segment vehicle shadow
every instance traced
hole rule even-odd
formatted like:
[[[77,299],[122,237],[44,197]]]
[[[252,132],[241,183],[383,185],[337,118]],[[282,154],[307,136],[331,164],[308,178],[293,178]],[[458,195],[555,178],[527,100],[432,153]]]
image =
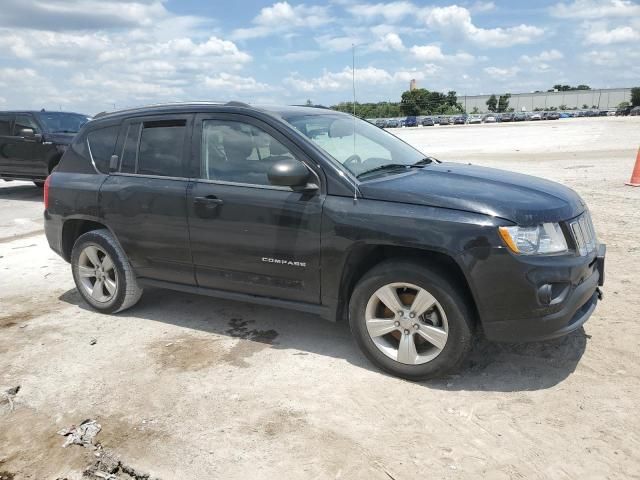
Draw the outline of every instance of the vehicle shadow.
[[[267,344],[276,349],[291,350],[293,354],[309,353],[343,359],[358,367],[386,375],[375,367],[362,355],[353,341],[347,322],[333,323],[311,314],[159,289],[149,288],[136,306],[119,315],[178,326],[188,330],[194,330]],[[560,383],[574,371],[585,350],[588,336],[581,329],[561,339],[548,342],[520,344],[494,344],[482,339],[478,341],[472,353],[458,372],[441,379],[419,382],[423,387],[447,390],[495,391],[502,392],[543,390]],[[86,310],[93,311],[82,299],[76,289],[71,289],[60,296],[60,300]]]
[[[0,199],[41,202],[43,201],[43,190],[33,184],[23,183],[9,186],[12,182],[8,184],[0,180]]]

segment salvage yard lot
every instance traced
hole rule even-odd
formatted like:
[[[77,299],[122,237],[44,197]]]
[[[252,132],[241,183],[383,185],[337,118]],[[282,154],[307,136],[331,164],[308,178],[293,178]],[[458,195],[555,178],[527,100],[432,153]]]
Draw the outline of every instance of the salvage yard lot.
[[[0,183],[0,478],[79,479],[96,458],[91,450],[74,445],[62,449],[65,439],[55,432],[86,419],[96,419],[103,427],[96,440],[127,466],[163,479],[327,478],[362,479],[474,478],[542,478],[565,479],[640,478],[640,420],[637,413],[640,396],[640,295],[640,189],[626,187],[640,142],[640,117],[607,117],[509,124],[405,128],[391,132],[436,158],[502,168],[556,180],[577,190],[590,207],[600,240],[608,245],[604,299],[584,328],[558,341],[521,345],[480,342],[460,373],[435,381],[412,383],[380,373],[357,351],[346,324],[333,324],[307,314],[149,288],[138,305],[122,314],[107,317],[87,309],[76,292],[68,265],[49,249],[43,234],[41,191],[26,182]],[[13,408],[4,392],[19,385],[19,393],[10,396]]]

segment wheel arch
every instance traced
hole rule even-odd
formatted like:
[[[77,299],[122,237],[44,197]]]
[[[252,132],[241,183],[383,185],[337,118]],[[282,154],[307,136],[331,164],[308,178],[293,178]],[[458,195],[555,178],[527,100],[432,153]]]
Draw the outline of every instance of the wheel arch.
[[[71,256],[74,244],[79,237],[85,233],[96,230],[103,229],[111,230],[106,225],[94,219],[80,218],[72,218],[64,221],[62,229],[61,240],[61,249],[63,258],[68,262],[71,260]]]
[[[343,267],[336,310],[336,320],[341,321],[348,318],[349,300],[358,281],[369,271],[383,261],[392,260],[417,262],[426,267],[448,278],[452,283],[460,288],[460,292],[471,308],[474,316],[474,324],[479,325],[479,318],[477,306],[471,287],[462,269],[456,260],[449,254],[434,249],[424,248],[426,249],[386,245],[354,244],[348,255]]]

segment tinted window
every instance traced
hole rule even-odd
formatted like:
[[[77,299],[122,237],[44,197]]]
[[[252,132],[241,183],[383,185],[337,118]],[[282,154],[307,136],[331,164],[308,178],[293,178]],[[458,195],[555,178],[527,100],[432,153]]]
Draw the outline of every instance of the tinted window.
[[[17,114],[15,119],[14,128],[14,136],[19,136],[22,129],[32,129],[36,133],[40,133],[40,129],[39,127],[31,115]]]
[[[267,133],[251,125],[242,122],[213,120],[203,122],[201,153],[203,178],[240,183],[263,185],[270,185],[266,174],[274,163],[281,160],[294,158],[293,154],[283,145]]]
[[[137,161],[137,151],[139,136],[141,125],[140,123],[133,123],[128,126],[122,153],[121,158],[121,166],[120,171],[126,173],[135,173]]]
[[[82,125],[88,121],[89,117],[79,114],[60,112],[40,112],[38,115],[40,120],[48,131],[54,133],[77,133]]]
[[[182,158],[186,128],[186,120],[171,120],[169,121],[158,121],[144,122],[140,138],[138,156],[138,164],[137,173],[142,174],[180,177],[184,176]]]
[[[9,136],[10,134],[10,130],[11,116],[9,115],[0,115],[0,136]]]
[[[119,126],[111,126],[91,131],[87,136],[92,157],[98,170],[104,173],[108,173],[110,159],[114,152]]]

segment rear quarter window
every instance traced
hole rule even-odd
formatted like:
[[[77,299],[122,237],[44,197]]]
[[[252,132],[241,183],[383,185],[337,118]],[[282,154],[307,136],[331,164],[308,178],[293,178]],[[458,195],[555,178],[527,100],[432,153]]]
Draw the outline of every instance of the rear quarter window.
[[[108,173],[110,158],[114,153],[119,127],[120,126],[110,126],[90,131],[87,136],[91,156],[97,169],[103,173]]]

